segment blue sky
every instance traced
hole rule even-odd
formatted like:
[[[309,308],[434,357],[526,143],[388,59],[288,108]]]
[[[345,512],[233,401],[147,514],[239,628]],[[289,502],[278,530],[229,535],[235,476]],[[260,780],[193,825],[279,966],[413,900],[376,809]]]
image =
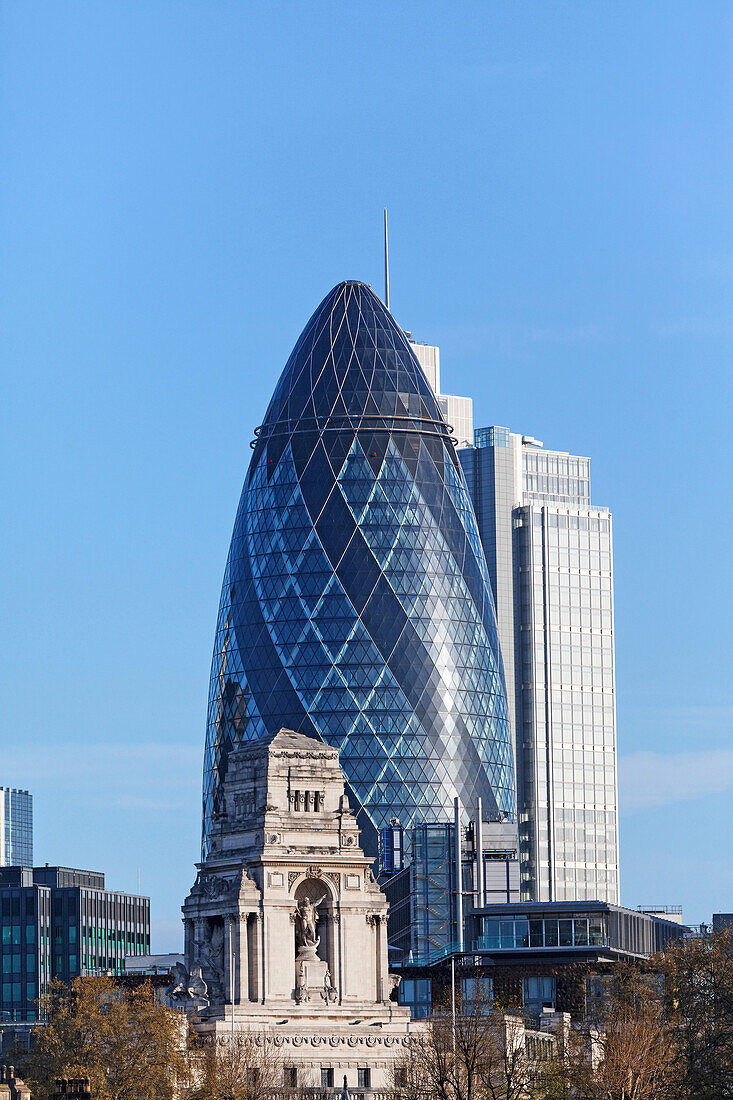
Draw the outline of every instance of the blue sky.
[[[209,667],[222,571],[252,435],[304,320],[334,283],[352,277],[381,286],[381,210],[390,207],[392,311],[419,339],[440,344],[444,389],[474,396],[476,424],[499,423],[592,459],[593,497],[614,510],[623,903],[681,903],[691,922],[733,907],[733,700],[731,696],[731,304],[733,280],[732,8],[717,2],[353,3],[100,2],[2,5],[0,12],[0,318],[4,366],[0,458],[5,523],[0,548],[2,728],[1,783],[30,787],[35,796],[37,861],[104,869],[111,884],[153,896],[154,948],[177,947],[179,904],[191,882],[199,840],[200,776]]]

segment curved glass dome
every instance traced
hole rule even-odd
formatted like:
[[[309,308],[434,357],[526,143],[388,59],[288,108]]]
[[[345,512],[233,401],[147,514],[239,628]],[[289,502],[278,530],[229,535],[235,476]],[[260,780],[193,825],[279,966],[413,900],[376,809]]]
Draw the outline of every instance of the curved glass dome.
[[[237,515],[223,583],[212,667],[204,773],[204,849],[232,745],[289,727],[337,746],[367,846],[373,849],[375,832],[397,817],[402,825],[450,819],[455,794],[468,806],[480,796],[487,811],[514,816],[514,785],[503,674],[491,591],[472,507],[450,436],[433,392],[401,329],[376,295],[365,284],[344,281],[327,295],[304,329],[281,376],[256,440]]]

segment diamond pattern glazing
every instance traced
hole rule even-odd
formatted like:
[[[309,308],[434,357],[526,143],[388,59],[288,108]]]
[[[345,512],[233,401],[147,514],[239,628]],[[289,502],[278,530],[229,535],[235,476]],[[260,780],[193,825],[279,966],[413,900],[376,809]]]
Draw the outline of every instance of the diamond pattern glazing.
[[[394,816],[404,825],[449,818],[455,793],[468,805],[481,797],[487,810],[514,815],[514,785],[504,685],[491,592],[472,508],[450,436],[431,389],[400,328],[373,292],[363,284],[348,281],[334,288],[309,320],[282,374],[257,437],[236,520],[223,584],[212,668],[204,774],[204,852],[231,746],[289,727],[337,746],[366,842]]]

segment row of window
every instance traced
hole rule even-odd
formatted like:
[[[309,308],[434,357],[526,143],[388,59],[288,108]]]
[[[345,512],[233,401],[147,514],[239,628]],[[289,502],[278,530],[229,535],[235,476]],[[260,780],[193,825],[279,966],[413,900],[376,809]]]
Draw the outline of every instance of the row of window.
[[[284,1083],[287,1088],[296,1089],[301,1085],[298,1079],[298,1066],[284,1066]],[[334,1067],[321,1067],[321,1089],[331,1089],[335,1087],[334,1072]],[[367,1089],[371,1087],[371,1072],[369,1067],[357,1067],[357,1087]]]
[[[476,944],[478,950],[498,950],[540,947],[607,946],[608,940],[606,921],[603,915],[577,918],[528,918],[518,917],[506,920],[487,917],[481,918],[481,931]]]
[[[24,936],[22,926],[18,925],[3,925],[2,930],[2,944],[6,946],[9,945],[18,945],[22,942],[30,944],[35,943],[35,926],[26,924]]]
[[[522,978],[522,1006],[529,1011],[539,1011],[544,1007],[554,1008],[556,1003],[556,980],[553,976],[529,975]],[[480,975],[461,978],[460,983],[461,1008],[466,1012],[490,1010],[493,1005],[493,978]],[[403,979],[399,987],[399,1003],[410,1007],[413,1018],[423,1018],[429,1015],[431,1010],[431,981],[427,979]]]
[[[26,982],[25,985],[25,997],[20,996],[24,987],[24,983],[19,981],[9,982],[3,981],[1,986],[2,994],[2,1003],[8,1003],[19,1002],[23,999],[33,1001],[37,995],[35,982]]]

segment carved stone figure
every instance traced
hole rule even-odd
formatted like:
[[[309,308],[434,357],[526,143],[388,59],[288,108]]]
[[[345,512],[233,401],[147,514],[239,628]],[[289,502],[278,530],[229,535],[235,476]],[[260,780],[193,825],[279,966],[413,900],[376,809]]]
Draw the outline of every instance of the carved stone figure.
[[[192,896],[198,896],[208,900],[220,899],[226,897],[230,892],[233,884],[230,880],[213,875],[207,875],[199,873],[195,884],[191,892]]]
[[[324,987],[321,993],[322,998],[328,1003],[335,1003],[338,998],[338,994],[337,989],[333,986],[329,969],[327,966],[324,975]]]
[[[212,999],[216,1002],[219,998],[223,997],[223,986],[224,964],[223,952],[224,940],[224,929],[222,923],[217,922],[208,926],[204,934],[204,938],[198,948],[198,958],[201,969],[206,972]]]
[[[177,962],[171,968],[171,974],[173,982],[173,987],[171,991],[171,999],[196,1002],[197,1007],[202,1007],[208,1005],[208,989],[202,975],[201,967],[197,964],[193,966],[189,975],[184,965]]]
[[[298,947],[317,947],[320,941],[317,935],[317,925],[318,919],[317,907],[329,896],[325,893],[315,902],[309,898],[305,898],[300,901],[295,912],[296,930],[296,942]]]
[[[302,960],[297,968],[296,978],[295,999],[298,1004],[304,1003],[310,1001],[310,994],[307,985],[307,973],[305,964]]]

